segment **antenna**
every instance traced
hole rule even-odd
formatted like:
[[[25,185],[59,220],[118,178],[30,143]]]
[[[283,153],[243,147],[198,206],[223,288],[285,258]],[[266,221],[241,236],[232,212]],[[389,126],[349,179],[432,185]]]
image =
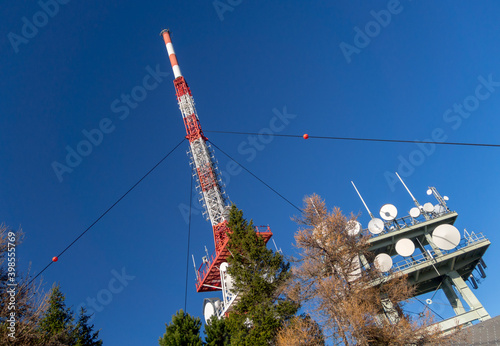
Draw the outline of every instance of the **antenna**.
[[[420,207],[420,205],[408,188],[402,179],[396,171],[395,173],[407,191],[411,197],[417,207]]]
[[[348,234],[348,235],[353,236],[359,234],[362,228],[361,224],[358,221],[354,220],[349,220],[346,225],[347,227],[346,226]]]
[[[428,196],[429,195],[433,194],[434,196],[441,205],[447,210],[449,210],[449,208],[447,206],[446,201],[449,200],[449,197],[447,196],[442,197],[439,193],[435,187],[429,187],[427,191]]]
[[[381,271],[382,272],[388,272],[391,268],[393,264],[393,262],[392,257],[385,253],[379,253],[375,258],[374,263],[377,269]]]
[[[396,251],[399,255],[403,257],[407,257],[411,256],[414,252],[415,250],[415,246],[412,240],[407,238],[403,238],[399,240],[398,240],[395,246]]]
[[[382,218],[383,219],[387,221],[391,221],[395,219],[397,216],[397,209],[394,205],[390,204],[386,204],[382,206],[380,210],[380,215]]]
[[[455,226],[448,224],[443,224],[436,227],[432,233],[432,240],[436,246],[443,250],[451,250],[458,246],[460,242],[461,238],[460,232]]]
[[[192,255],[192,258],[195,272],[197,280],[199,280],[199,277],[195,262],[194,255]]]
[[[472,285],[474,289],[477,289],[478,287],[478,285],[476,280],[473,275],[472,273],[469,278]]]
[[[359,197],[364,205],[364,206],[372,219],[375,217],[373,215],[367,206],[365,202],[362,197],[357,188],[353,182],[352,180],[351,182]]]
[[[384,223],[381,219],[377,218],[373,218],[369,223],[368,226],[368,230],[373,234],[380,234],[384,229]]]
[[[282,254],[282,251],[281,249],[282,248],[278,249],[276,244],[273,238],[272,240],[275,247],[276,251],[277,252],[281,254]]]

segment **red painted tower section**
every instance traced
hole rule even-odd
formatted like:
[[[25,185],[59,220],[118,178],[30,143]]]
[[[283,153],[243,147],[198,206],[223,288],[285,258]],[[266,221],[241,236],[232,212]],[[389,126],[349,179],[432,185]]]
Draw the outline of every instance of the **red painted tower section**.
[[[228,221],[228,210],[229,206],[226,200],[223,186],[219,177],[217,165],[213,152],[207,144],[207,138],[204,136],[198,116],[196,112],[194,100],[191,92],[181,72],[168,30],[163,30],[161,34],[164,40],[174,74],[174,83],[177,99],[182,115],[190,147],[190,153],[203,203],[208,219],[211,221],[215,246],[215,253],[198,268],[196,288],[198,292],[221,290],[221,279],[219,269],[221,263],[226,262],[229,252],[226,247],[230,230],[227,225]],[[271,228],[267,227],[256,227],[256,232],[263,237],[266,243],[272,236]]]

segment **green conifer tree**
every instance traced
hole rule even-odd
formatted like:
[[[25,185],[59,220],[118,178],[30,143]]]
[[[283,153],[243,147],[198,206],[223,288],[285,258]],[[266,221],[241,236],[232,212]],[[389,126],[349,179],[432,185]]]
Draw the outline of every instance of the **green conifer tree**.
[[[201,321],[197,316],[196,318],[186,313],[181,309],[174,315],[173,315],[171,323],[166,324],[166,333],[159,340],[159,346],[200,346],[203,344],[200,335]]]
[[[231,345],[231,341],[228,327],[225,319],[219,319],[215,316],[212,316],[208,322],[205,326],[204,332],[206,335],[205,344],[209,346],[227,346]]]
[[[60,291],[60,286],[55,284],[51,290],[48,302],[49,305],[44,315],[39,324],[39,330],[42,336],[42,345],[73,345],[75,341],[73,319],[74,321],[73,315],[70,308],[66,308],[64,294]]]
[[[266,345],[273,344],[276,334],[283,323],[295,315],[299,306],[286,298],[282,293],[283,284],[290,278],[290,265],[280,253],[267,248],[263,240],[255,231],[252,221],[248,222],[243,218],[243,212],[234,205],[231,206],[228,226],[231,230],[228,248],[232,255],[228,257],[229,267],[228,271],[233,279],[239,299],[226,321],[231,335],[231,343],[237,345]]]
[[[81,307],[79,314],[78,322],[75,327],[75,337],[76,341],[75,346],[101,346],[103,342],[98,338],[99,331],[93,332],[94,325],[89,325],[88,321],[91,317],[89,314],[88,316],[85,307]]]

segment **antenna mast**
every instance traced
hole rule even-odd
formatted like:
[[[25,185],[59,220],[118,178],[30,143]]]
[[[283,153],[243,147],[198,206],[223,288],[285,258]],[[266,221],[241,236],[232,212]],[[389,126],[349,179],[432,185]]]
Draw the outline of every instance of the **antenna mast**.
[[[215,247],[215,254],[207,259],[197,270],[197,281],[196,286],[197,292],[220,290],[222,286],[221,281],[221,273],[219,269],[222,263],[226,262],[229,252],[227,248],[228,236],[228,214],[229,206],[218,171],[217,162],[204,134],[196,111],[193,97],[186,81],[183,76],[172,44],[169,29],[160,32],[165,43],[174,75],[174,83],[177,99],[182,116],[186,131],[186,137],[189,141],[191,161],[197,181],[197,188],[201,194],[201,201],[206,209],[207,219],[211,221]],[[266,242],[273,235],[268,227],[265,232],[259,232]]]
[[[206,143],[207,139],[204,135],[199,121],[191,91],[181,72],[171,40],[169,30],[163,30],[161,34],[164,40],[171,64],[175,79],[174,83],[177,99],[184,123],[190,147],[191,160],[194,167],[198,185],[197,188],[201,193],[201,200],[205,208],[212,226],[216,252],[216,259],[226,258],[227,254],[225,250],[228,238],[227,233],[228,229],[227,222],[228,205],[218,172],[216,161],[209,147]],[[212,268],[215,269],[201,275],[196,286],[198,292],[214,290],[204,284],[220,287],[220,277],[218,268]],[[216,264],[214,260],[212,264]]]
[[[362,197],[357,188],[353,182],[352,180],[351,182],[358,195],[365,207],[371,218],[374,219],[374,216],[373,215],[367,206],[365,202]]]
[[[395,173],[407,191],[411,197],[414,202],[416,206],[420,208],[420,204],[418,202],[412,194],[402,179],[396,171]]]

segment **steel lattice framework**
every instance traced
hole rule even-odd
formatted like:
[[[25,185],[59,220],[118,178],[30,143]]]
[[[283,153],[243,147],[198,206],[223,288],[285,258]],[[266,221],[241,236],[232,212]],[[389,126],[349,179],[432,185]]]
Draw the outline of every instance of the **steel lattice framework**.
[[[229,252],[226,247],[229,239],[227,234],[230,230],[228,226],[228,213],[229,207],[214,155],[203,133],[191,92],[181,72],[175,53],[168,30],[164,30],[160,33],[163,37],[175,77],[174,83],[177,99],[187,133],[186,137],[189,141],[191,162],[197,182],[197,188],[201,194],[201,201],[205,209],[207,218],[211,222],[215,246],[215,254],[208,259],[198,268],[196,288],[198,292],[221,290],[221,278],[219,270],[220,265],[225,262]],[[262,229],[255,229],[267,242],[272,235],[269,227]]]

